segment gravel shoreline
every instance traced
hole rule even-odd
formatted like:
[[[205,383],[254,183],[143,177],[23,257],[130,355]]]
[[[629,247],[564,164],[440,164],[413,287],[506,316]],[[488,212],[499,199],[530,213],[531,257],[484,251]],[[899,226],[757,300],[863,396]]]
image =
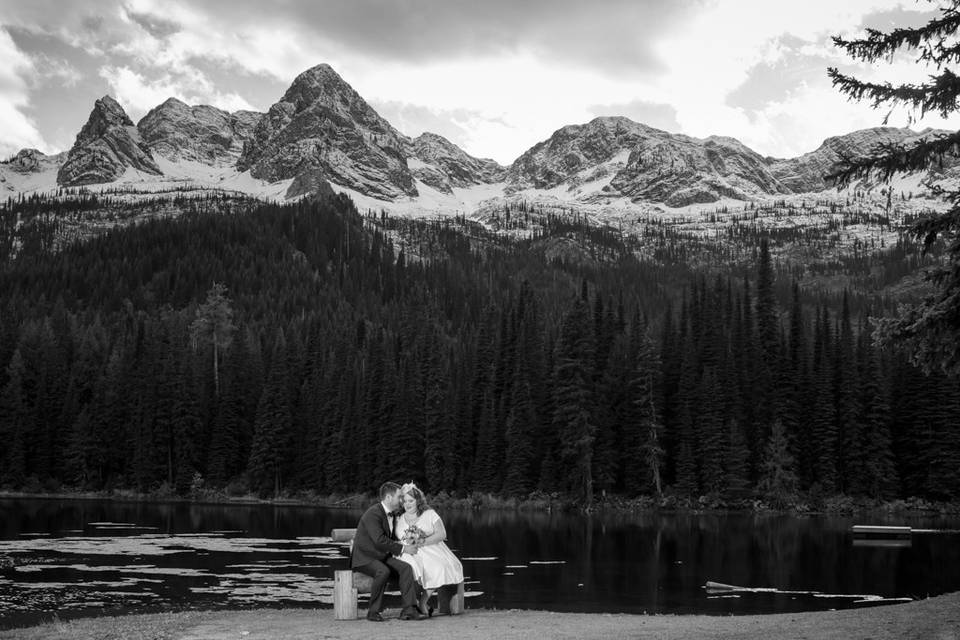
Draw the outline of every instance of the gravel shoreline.
[[[549,638],[642,638],[681,640],[704,638],[750,640],[852,640],[856,639],[885,640],[917,639],[960,640],[960,592],[908,603],[837,611],[743,616],[588,614],[558,613],[539,611],[468,609],[463,615],[413,622],[396,620],[397,610],[385,610],[387,621],[381,624],[359,621],[335,621],[331,609],[308,610],[202,611],[95,618],[49,623],[34,627],[0,631],[0,640],[130,640],[315,640],[319,638],[357,639],[415,637],[419,640],[478,640],[487,638],[529,640],[534,633],[538,640]]]

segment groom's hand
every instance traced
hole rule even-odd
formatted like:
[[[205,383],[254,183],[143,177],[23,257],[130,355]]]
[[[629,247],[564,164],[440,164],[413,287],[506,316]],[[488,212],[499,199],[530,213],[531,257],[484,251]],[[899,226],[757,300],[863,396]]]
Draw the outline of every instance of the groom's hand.
[[[403,548],[402,552],[407,554],[411,554],[412,555],[417,553],[417,547],[414,545],[404,545]]]

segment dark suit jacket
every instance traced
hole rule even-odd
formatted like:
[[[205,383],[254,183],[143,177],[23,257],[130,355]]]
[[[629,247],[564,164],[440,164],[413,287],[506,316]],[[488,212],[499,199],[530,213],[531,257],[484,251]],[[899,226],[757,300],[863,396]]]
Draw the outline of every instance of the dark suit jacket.
[[[351,568],[363,566],[375,560],[383,561],[392,555],[401,556],[403,545],[393,539],[389,519],[381,503],[378,502],[367,510],[360,519],[355,536],[351,560]]]

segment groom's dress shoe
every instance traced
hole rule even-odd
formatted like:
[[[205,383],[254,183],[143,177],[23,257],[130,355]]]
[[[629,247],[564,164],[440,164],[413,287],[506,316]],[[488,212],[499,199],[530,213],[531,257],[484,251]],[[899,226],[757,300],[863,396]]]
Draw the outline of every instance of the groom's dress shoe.
[[[380,613],[368,613],[366,617],[367,621],[379,622],[383,622],[384,620]]]
[[[411,612],[406,612],[400,615],[400,620],[424,620],[428,617],[416,611]]]

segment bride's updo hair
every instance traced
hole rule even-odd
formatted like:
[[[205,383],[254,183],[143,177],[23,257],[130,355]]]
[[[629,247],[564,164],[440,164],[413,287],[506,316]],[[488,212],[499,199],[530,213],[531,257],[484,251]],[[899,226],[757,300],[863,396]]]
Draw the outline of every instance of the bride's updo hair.
[[[421,515],[430,508],[426,501],[425,494],[412,482],[404,484],[401,488],[401,495],[405,496],[410,495],[416,501],[417,516]]]

